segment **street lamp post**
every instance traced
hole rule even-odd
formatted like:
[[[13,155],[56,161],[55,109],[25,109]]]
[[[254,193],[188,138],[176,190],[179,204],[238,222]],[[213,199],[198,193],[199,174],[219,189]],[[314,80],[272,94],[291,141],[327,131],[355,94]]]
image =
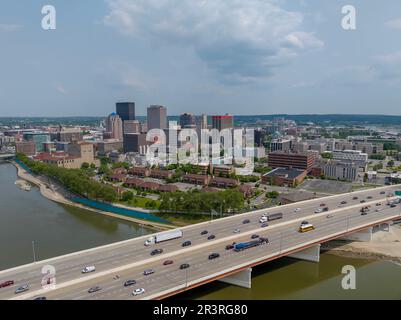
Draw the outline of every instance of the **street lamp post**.
[[[32,248],[33,254],[33,258],[34,264],[36,262],[36,258],[35,245],[35,241],[32,241]]]

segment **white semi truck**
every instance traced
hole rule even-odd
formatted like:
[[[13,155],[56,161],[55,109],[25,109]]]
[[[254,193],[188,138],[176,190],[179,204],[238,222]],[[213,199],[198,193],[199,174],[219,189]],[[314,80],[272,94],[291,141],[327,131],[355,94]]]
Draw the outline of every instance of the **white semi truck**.
[[[160,243],[162,242],[180,238],[182,238],[183,234],[183,233],[181,230],[177,229],[174,230],[173,230],[161,233],[151,237],[149,239],[145,241],[145,246],[149,246],[153,244]]]

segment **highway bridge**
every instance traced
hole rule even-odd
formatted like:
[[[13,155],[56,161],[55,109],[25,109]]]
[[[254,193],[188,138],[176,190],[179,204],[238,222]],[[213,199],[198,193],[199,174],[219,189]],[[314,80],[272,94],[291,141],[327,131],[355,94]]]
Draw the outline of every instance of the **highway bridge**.
[[[319,262],[320,243],[343,237],[368,241],[371,236],[373,226],[401,219],[401,208],[399,203],[394,208],[388,204],[395,199],[395,192],[401,186],[389,186],[322,198],[256,211],[181,228],[184,237],[147,247],[143,245],[147,236],[75,253],[7,270],[0,271],[0,283],[10,280],[14,281],[13,285],[0,289],[0,299],[33,299],[44,296],[48,299],[122,299],[162,299],[212,281],[219,280],[238,285],[251,287],[251,267],[285,256]],[[232,249],[226,250],[226,246],[234,242],[249,241],[254,234],[270,239],[268,243],[239,252]],[[283,213],[283,219],[269,222],[269,226],[262,229],[258,219],[264,214]],[[50,285],[56,286],[48,288],[46,278],[42,273],[42,268],[47,265],[53,266],[56,271],[55,277],[50,279]],[[314,225],[315,230],[304,233],[299,232],[300,224],[305,220]],[[96,266],[96,272],[82,275],[81,270],[86,266]],[[15,290],[22,285],[30,285],[29,291],[16,295]],[[132,295],[132,290],[144,287],[145,293],[136,297]],[[124,287],[124,281],[133,279],[137,282],[134,286]],[[163,253],[153,256],[149,253],[155,249],[163,249]],[[361,208],[371,206],[370,211],[365,215],[361,215]],[[90,294],[87,289],[98,286],[102,289]],[[315,213],[321,207],[329,207],[329,212]],[[219,253],[220,257],[212,260],[208,258],[211,253]],[[154,269],[154,274],[144,275],[145,269]],[[182,243],[188,240],[192,242],[191,246],[183,247]],[[180,265],[188,263],[190,268],[181,270]],[[165,260],[172,260],[172,264],[164,265]],[[212,233],[216,238],[207,240]],[[208,231],[207,235],[201,235],[202,231]],[[240,233],[234,233],[234,229],[239,229]],[[244,225],[244,220],[251,220]]]
[[[13,154],[4,154],[0,153],[0,160],[10,160],[14,158],[16,156]]]

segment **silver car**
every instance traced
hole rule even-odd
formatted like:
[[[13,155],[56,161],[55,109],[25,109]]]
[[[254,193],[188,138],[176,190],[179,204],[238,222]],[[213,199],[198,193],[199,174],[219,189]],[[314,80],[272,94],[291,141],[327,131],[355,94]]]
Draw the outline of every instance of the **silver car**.
[[[20,287],[15,290],[15,294],[23,293],[24,292],[28,291],[30,287],[29,286],[27,283],[26,285],[24,285]]]

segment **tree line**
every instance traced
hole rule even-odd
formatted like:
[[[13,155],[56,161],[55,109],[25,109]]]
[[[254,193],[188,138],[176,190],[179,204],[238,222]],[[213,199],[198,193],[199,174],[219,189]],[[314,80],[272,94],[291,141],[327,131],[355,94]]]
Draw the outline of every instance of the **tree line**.
[[[17,154],[15,157],[29,167],[34,174],[42,174],[51,178],[52,178],[62,184],[65,188],[71,192],[93,200],[99,200],[109,202],[113,202],[117,200],[117,194],[112,186],[98,182],[92,179],[86,174],[85,170],[79,169],[69,169],[34,161],[22,154]]]
[[[236,190],[229,189],[219,192],[201,192],[197,190],[186,192],[177,192],[165,193],[160,196],[161,203],[159,209],[161,211],[185,212],[192,213],[209,213],[213,210],[219,213],[226,213],[241,210],[244,205],[244,197],[242,193]]]

